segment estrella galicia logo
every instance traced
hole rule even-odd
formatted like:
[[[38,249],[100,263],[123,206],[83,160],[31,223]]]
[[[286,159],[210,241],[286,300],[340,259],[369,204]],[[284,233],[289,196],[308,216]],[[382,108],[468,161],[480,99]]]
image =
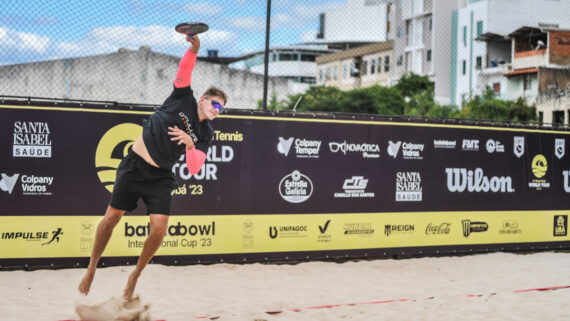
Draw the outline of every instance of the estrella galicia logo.
[[[313,185],[310,179],[305,175],[301,173],[297,170],[295,170],[290,174],[286,175],[279,183],[279,192],[282,198],[287,201],[291,203],[301,203],[309,199],[312,194],[313,190]]]
[[[109,192],[113,191],[114,182],[116,177],[116,171],[121,161],[128,153],[129,149],[137,138],[142,132],[142,127],[136,124],[130,123],[124,123],[113,127],[106,132],[101,139],[98,144],[95,155],[95,165],[98,176],[101,182]]]
[[[269,229],[269,235],[271,239],[273,239],[277,238],[278,234],[278,231],[276,226],[270,226]]]
[[[517,156],[519,159],[524,154],[525,148],[525,140],[524,136],[515,136],[514,138],[513,151],[516,157]]]
[[[287,156],[289,152],[294,139],[293,137],[287,138],[289,139],[284,139],[283,137],[279,137],[279,142],[277,146],[278,152],[286,156]]]
[[[462,221],[463,233],[464,237],[468,238],[471,233],[486,232],[488,229],[488,224],[485,222],[473,222],[469,220],[464,220]]]
[[[327,220],[325,224],[323,225],[325,226],[320,226],[319,224],[319,229],[321,234],[324,234],[326,232],[331,221],[330,219],[328,220]]]
[[[556,138],[555,141],[555,156],[559,159],[563,158],[565,154],[565,139],[563,138]]]
[[[20,174],[14,174],[11,176],[6,175],[8,174],[2,173],[1,174],[0,185],[0,189],[11,194]]]
[[[557,237],[566,236],[567,236],[568,220],[568,215],[555,215],[554,218],[554,227],[553,236]]]

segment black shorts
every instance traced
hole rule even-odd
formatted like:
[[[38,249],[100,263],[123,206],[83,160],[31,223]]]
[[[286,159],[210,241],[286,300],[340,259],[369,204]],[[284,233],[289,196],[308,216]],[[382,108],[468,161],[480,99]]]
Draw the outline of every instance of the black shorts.
[[[158,168],[149,164],[131,149],[128,154],[121,162],[117,170],[110,206],[121,210],[132,211],[137,208],[137,201],[142,198],[147,208],[147,214],[170,214],[170,210],[172,197],[172,192],[178,185],[171,170]]]

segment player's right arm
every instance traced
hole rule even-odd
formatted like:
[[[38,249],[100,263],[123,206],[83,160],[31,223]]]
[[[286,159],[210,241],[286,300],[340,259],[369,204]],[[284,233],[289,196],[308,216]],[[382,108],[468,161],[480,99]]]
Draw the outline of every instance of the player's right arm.
[[[200,46],[200,41],[197,35],[194,35],[192,39],[190,36],[186,36],[186,40],[191,43],[191,47],[187,51],[180,61],[179,68],[173,85],[177,88],[181,88],[190,86],[191,82],[191,78],[192,72],[196,62],[197,54],[199,50]]]

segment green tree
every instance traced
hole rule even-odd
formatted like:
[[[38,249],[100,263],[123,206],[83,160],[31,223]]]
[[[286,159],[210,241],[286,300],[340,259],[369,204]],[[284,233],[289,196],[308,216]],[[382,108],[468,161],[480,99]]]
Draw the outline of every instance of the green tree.
[[[507,121],[531,121],[536,120],[536,109],[534,105],[527,105],[523,98],[520,98],[515,101],[502,100],[497,98],[491,88],[487,87],[485,91],[480,95],[476,96],[464,104],[464,106],[458,114],[459,118],[492,120]]]
[[[297,106],[296,110],[299,111],[332,112],[336,112],[343,111],[341,102],[346,93],[335,87],[325,86],[315,86],[309,88],[305,93],[288,96],[289,100],[286,105],[287,105],[286,109],[292,110],[299,99],[302,95],[302,98]]]
[[[279,110],[286,109],[287,107],[287,102],[286,100],[278,101],[276,92],[274,91],[273,91],[267,105],[267,109],[270,110]],[[263,109],[263,100],[261,99],[257,101],[257,109]]]

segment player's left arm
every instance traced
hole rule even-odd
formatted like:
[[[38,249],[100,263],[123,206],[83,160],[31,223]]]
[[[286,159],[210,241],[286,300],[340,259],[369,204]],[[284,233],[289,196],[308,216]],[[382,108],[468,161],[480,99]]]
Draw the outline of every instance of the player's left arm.
[[[178,141],[178,145],[185,144],[186,146],[186,164],[189,172],[192,176],[198,173],[205,162],[207,156],[205,151],[207,151],[208,144],[203,142],[199,141],[195,144],[191,137],[187,133],[175,126],[176,127],[169,127],[170,132],[169,130],[168,134],[172,136],[171,141]]]

